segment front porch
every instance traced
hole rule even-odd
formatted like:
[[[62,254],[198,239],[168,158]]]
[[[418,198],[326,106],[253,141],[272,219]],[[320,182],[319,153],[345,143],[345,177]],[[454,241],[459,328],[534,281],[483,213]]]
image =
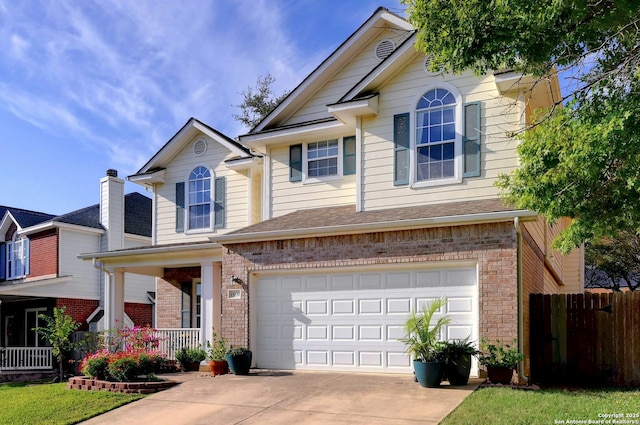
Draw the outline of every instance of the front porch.
[[[53,356],[51,347],[0,347],[0,372],[11,371],[22,371],[49,370],[53,370]]]

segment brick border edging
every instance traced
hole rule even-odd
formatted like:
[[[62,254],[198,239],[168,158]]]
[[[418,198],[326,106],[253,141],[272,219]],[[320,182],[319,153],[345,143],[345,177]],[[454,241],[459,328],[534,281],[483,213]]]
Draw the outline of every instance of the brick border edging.
[[[131,382],[115,382],[92,379],[84,376],[71,377],[68,382],[68,389],[104,391],[133,394],[152,394],[169,388],[178,384],[178,382],[169,380],[159,381]]]

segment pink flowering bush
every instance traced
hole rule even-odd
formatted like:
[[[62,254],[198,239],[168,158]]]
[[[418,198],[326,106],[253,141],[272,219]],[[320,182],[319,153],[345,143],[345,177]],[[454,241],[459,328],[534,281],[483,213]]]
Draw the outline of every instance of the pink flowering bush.
[[[141,375],[145,375],[147,380],[152,379],[155,372],[161,369],[167,362],[166,356],[157,351],[159,339],[154,336],[154,330],[147,327],[135,327],[110,331],[106,337],[107,347],[96,352],[88,354],[81,362],[80,367],[81,372],[88,377],[96,379],[122,382],[139,380]]]

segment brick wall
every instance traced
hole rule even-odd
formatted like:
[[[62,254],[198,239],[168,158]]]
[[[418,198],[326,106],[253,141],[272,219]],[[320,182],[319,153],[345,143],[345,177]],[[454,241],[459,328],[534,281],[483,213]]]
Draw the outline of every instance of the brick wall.
[[[59,237],[55,230],[50,231],[44,232],[29,237],[30,241],[30,268],[29,277],[33,277],[51,275],[58,275],[58,243]]]
[[[249,337],[249,323],[248,284],[250,272],[267,270],[308,269],[441,261],[471,260],[477,262],[479,272],[480,336],[492,339],[510,340],[517,337],[517,235],[512,222],[375,233],[316,238],[311,238],[226,245],[223,249],[223,293],[232,288],[245,291],[241,300],[223,299],[223,326],[222,333],[233,345],[247,345]],[[238,277],[243,284],[231,284],[231,275]]]
[[[152,322],[152,308],[151,304],[133,303],[125,303],[125,312],[134,323],[135,326],[151,326]]]
[[[86,321],[89,316],[99,307],[99,300],[74,299],[66,298],[58,298],[56,301],[56,307],[66,307],[65,313],[70,315],[76,321],[81,323],[79,330],[84,331],[88,330],[88,324]]]
[[[156,278],[156,300],[157,318],[156,327],[161,328],[177,328],[181,327],[181,291],[179,287],[161,278]]]

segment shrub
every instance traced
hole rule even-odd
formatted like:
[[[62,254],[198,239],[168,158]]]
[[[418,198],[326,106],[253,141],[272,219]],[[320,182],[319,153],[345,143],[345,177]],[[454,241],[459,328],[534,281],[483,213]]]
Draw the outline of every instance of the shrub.
[[[122,355],[117,355],[112,357],[109,362],[108,369],[109,375],[111,379],[119,382],[132,381],[136,380],[141,371],[140,360],[133,355],[128,355],[125,353],[121,353]]]
[[[109,375],[108,369],[109,355],[108,351],[102,350],[95,353],[86,355],[80,364],[80,371],[87,376],[94,379],[106,380]]]
[[[511,368],[512,369],[516,367],[518,362],[522,361],[525,357],[517,350],[517,340],[513,340],[514,347],[508,344],[503,344],[498,340],[493,343],[489,343],[486,339],[482,339],[481,353],[478,357],[480,364],[491,367]]]

